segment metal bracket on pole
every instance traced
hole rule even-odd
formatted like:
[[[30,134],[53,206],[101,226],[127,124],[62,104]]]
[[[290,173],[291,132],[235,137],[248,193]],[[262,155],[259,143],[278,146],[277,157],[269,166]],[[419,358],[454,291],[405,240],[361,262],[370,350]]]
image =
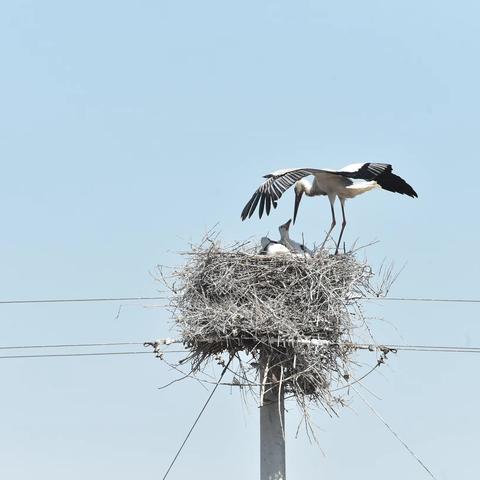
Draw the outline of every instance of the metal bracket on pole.
[[[148,342],[148,341],[143,343],[144,347],[151,347],[153,348],[153,352],[157,358],[163,359],[163,353],[161,350],[161,346],[165,345],[167,346],[176,343],[182,343],[181,339],[170,338],[166,338],[165,339],[161,339],[154,341]]]

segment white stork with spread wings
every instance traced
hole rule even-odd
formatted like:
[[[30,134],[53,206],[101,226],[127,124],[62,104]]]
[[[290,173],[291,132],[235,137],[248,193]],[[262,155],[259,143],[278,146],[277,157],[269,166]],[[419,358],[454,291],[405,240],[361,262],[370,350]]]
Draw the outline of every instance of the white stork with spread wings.
[[[334,202],[338,196],[341,204],[343,221],[335,253],[338,253],[342,236],[346,225],[344,206],[345,200],[366,192],[375,188],[380,188],[393,192],[407,195],[411,197],[417,197],[417,193],[407,182],[400,177],[392,173],[392,168],[391,164],[373,163],[362,163],[349,165],[339,170],[304,168],[279,170],[264,176],[267,180],[257,189],[244,208],[241,215],[242,220],[251,217],[259,204],[259,217],[262,217],[264,210],[269,214],[272,206],[276,208],[277,202],[286,190],[295,184],[295,200],[293,222],[295,223],[298,210],[303,194],[311,197],[324,195],[328,196],[331,205],[332,223],[322,246],[322,248],[336,224],[334,208]],[[303,177],[314,176],[313,184]]]

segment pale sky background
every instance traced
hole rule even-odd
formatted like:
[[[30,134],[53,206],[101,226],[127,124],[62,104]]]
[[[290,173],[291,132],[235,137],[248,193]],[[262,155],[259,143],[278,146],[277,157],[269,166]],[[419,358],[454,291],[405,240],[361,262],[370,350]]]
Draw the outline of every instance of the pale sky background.
[[[366,252],[372,266],[386,258],[406,267],[391,293],[395,296],[478,297],[480,227],[476,211],[478,199],[480,11],[479,2],[285,1],[88,1],[77,2],[21,0],[0,5],[0,132],[1,176],[0,299],[155,295],[159,287],[150,275],[156,264],[178,265],[180,251],[218,222],[224,241],[258,238],[287,220],[292,214],[293,192],[287,192],[273,216],[241,223],[239,213],[264,174],[281,167],[341,167],[352,162],[388,162],[419,192],[418,200],[376,190],[347,204],[346,242],[381,240]],[[149,356],[0,360],[0,477],[11,480],[160,478],[209,393],[191,380],[161,391],[157,387],[176,377],[163,363]],[[402,352],[365,383],[381,400],[365,395],[441,480],[478,477],[479,410],[478,359],[476,355]],[[351,405],[332,420],[322,411],[313,412],[321,447],[310,444],[304,434],[293,438],[299,418],[294,404],[289,405],[287,459],[289,479],[424,479],[425,473],[352,392]],[[118,304],[0,305],[1,346],[106,341],[141,341],[169,335],[169,314],[150,301],[124,308],[117,319]],[[219,390],[168,478],[229,479],[259,478],[258,411],[253,403],[245,409],[238,392]],[[377,302],[366,307],[378,342],[480,346],[479,306],[474,305]],[[312,242],[320,240],[330,221],[327,199],[305,199],[294,233]]]

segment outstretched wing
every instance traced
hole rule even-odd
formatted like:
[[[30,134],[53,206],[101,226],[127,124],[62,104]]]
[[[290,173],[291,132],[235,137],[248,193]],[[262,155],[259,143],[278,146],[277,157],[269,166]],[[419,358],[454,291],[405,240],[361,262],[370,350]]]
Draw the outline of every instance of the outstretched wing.
[[[374,180],[378,177],[384,174],[388,174],[392,172],[392,165],[388,164],[376,163],[365,163],[361,164],[353,164],[345,167],[340,170],[336,171],[335,173],[342,176],[354,179],[360,179],[368,181]]]
[[[317,169],[304,168],[300,169],[288,169],[280,170],[264,176],[267,180],[256,190],[244,208],[241,214],[241,219],[244,220],[251,217],[259,204],[259,218],[261,218],[265,209],[267,215],[269,215],[272,204],[275,209],[278,200],[286,190],[299,180],[318,171]]]
[[[356,179],[360,179],[368,181],[375,181],[382,189],[397,193],[404,194],[413,197],[417,197],[418,196],[414,189],[401,177],[392,173],[392,165],[379,163],[366,163],[362,164],[350,165],[336,172],[336,173],[349,178]]]

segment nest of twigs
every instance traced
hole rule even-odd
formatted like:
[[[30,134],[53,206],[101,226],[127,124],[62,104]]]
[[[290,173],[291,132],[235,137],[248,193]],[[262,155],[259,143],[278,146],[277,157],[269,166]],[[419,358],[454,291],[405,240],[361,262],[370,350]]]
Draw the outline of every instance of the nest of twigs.
[[[343,399],[331,392],[340,382],[349,378],[349,370],[353,329],[364,322],[359,301],[372,293],[371,279],[373,275],[370,267],[357,259],[354,253],[331,255],[324,250],[317,251],[313,258],[300,255],[266,256],[257,254],[256,249],[243,244],[223,249],[217,241],[207,240],[184,255],[188,256],[183,267],[176,270],[168,283],[173,293],[170,303],[174,318],[185,345],[191,350],[187,360],[191,362],[193,372],[200,372],[209,360],[217,360],[222,353],[237,357],[239,365],[236,382],[240,385],[258,386],[258,365],[261,360],[276,368],[286,394],[294,397],[303,408],[312,401],[330,409]]]

